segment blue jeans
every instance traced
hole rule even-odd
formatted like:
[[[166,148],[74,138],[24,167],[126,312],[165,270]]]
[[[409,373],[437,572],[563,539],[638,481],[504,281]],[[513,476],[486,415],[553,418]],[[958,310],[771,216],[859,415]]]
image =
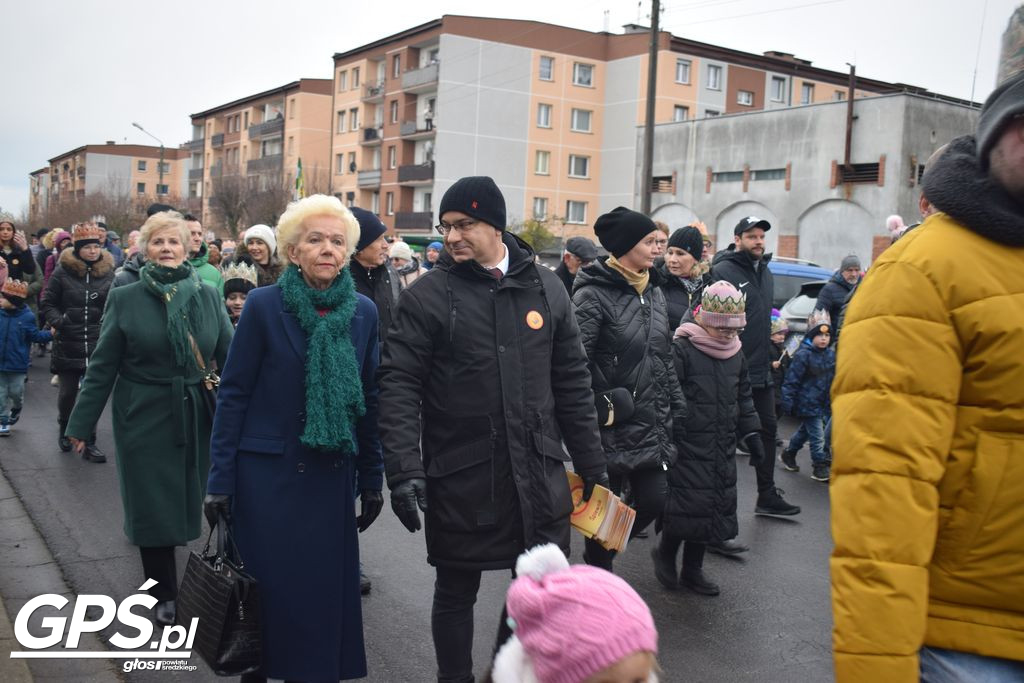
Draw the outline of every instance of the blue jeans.
[[[26,379],[26,373],[8,372],[0,372],[0,424],[9,424],[10,416],[10,409],[21,410],[23,403],[24,387]]]
[[[920,651],[920,683],[1007,683],[1017,681],[1024,681],[1024,661],[1004,659],[951,650],[925,646]]]
[[[800,426],[790,439],[787,449],[794,453],[798,452],[806,442],[810,442],[811,459],[813,464],[825,464],[829,462],[824,450],[824,416],[819,416],[803,417]]]

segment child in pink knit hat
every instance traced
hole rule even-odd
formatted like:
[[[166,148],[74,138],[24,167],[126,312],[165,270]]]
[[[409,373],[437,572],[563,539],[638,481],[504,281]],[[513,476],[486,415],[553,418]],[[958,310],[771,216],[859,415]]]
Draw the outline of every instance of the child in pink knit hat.
[[[570,565],[557,545],[548,544],[531,549],[518,558],[516,566],[517,579],[511,584],[507,597],[507,609],[513,634],[496,656],[491,677],[492,683],[587,683],[598,680],[611,683],[657,682],[657,634],[649,608],[640,597],[625,581],[605,570],[585,565]]]

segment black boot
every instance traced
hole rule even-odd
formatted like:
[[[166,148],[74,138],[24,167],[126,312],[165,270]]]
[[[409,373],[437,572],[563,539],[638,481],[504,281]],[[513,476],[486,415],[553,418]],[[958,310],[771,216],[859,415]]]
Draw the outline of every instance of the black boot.
[[[104,453],[95,446],[96,436],[94,433],[87,443],[82,455],[83,459],[89,462],[96,463],[105,463],[107,459]]]
[[[59,429],[58,444],[61,451],[66,453],[71,451],[72,447],[71,441],[64,435],[67,427],[67,423],[59,420]]]
[[[653,562],[655,575],[658,580],[666,589],[675,590],[680,586],[677,577],[674,552],[672,557],[668,557],[663,551],[660,543],[651,549],[651,555]]]
[[[708,579],[700,568],[696,568],[684,567],[681,579],[682,585],[691,590],[700,594],[710,596],[716,596],[720,594],[719,586]]]

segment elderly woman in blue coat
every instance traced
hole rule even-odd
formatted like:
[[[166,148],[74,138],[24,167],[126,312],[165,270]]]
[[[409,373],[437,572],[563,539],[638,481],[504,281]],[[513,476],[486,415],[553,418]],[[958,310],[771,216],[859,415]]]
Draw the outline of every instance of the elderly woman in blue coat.
[[[361,618],[357,529],[364,532],[382,508],[382,458],[377,429],[377,311],[372,301],[357,293],[345,264],[360,235],[357,221],[336,197],[316,195],[291,203],[276,227],[277,243],[290,262],[277,283],[250,291],[231,345],[221,381],[211,444],[211,466],[204,509],[212,524],[227,517],[241,557],[262,588],[263,668],[243,677],[243,681],[274,679],[321,681],[360,678],[367,675]],[[358,482],[362,513],[356,516],[354,494]]]

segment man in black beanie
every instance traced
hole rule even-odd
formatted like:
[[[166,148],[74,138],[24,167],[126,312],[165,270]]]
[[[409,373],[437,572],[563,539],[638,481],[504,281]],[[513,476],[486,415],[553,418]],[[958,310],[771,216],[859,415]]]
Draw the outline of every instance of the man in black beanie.
[[[387,228],[376,214],[358,207],[352,207],[351,211],[358,221],[360,228],[360,238],[351,257],[351,272],[357,292],[371,299],[377,306],[379,317],[379,342],[382,348],[386,342],[393,315],[401,288],[400,278],[388,259]]]
[[[506,231],[505,199],[491,177],[475,176],[459,179],[441,198],[439,215],[445,246],[434,267],[403,292],[380,366],[380,429],[393,510],[410,532],[420,529],[419,511],[424,511],[428,562],[437,568],[431,621],[439,681],[473,682],[473,609],[483,570],[511,570],[524,549],[550,542],[569,552],[571,500],[564,467],[567,449],[584,484],[583,497],[588,500],[595,484],[607,481],[589,377],[571,304],[562,284],[550,270],[535,265],[532,248]],[[503,644],[511,632],[504,614],[499,622],[498,645]]]

